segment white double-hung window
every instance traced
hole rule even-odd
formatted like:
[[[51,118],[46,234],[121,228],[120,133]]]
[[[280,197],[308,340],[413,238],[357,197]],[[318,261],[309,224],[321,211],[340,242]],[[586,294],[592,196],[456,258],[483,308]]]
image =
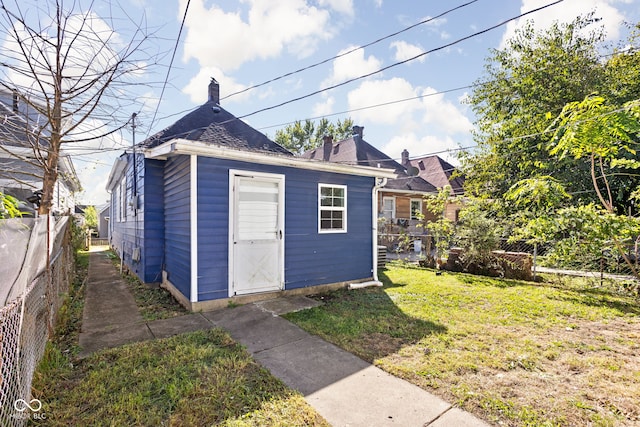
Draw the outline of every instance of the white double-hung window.
[[[318,189],[318,218],[319,222],[318,229],[319,233],[343,233],[347,231],[347,187],[343,185],[327,184],[319,184]]]
[[[413,220],[420,220],[422,217],[422,199],[410,199],[410,219]]]
[[[395,198],[396,197],[383,197],[382,212],[382,217],[388,220],[394,219],[396,217]]]

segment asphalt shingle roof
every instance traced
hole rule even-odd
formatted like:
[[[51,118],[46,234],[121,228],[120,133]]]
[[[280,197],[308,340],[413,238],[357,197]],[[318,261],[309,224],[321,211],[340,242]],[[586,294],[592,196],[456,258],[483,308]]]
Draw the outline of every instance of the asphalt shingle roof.
[[[214,102],[209,101],[187,114],[165,129],[153,135],[142,143],[147,148],[152,148],[174,139],[182,139],[227,146],[233,148],[251,151],[267,152],[276,154],[292,156],[293,154],[244,122],[240,120]]]
[[[394,190],[412,191],[426,193],[436,193],[438,189],[420,176],[409,176],[403,166],[398,162],[394,160],[384,153],[362,139],[361,135],[355,135],[344,140],[330,143],[325,143],[321,146],[303,153],[301,156],[305,158],[327,161],[338,163],[393,169],[399,178],[388,180],[384,188]]]
[[[441,188],[446,185],[450,185],[455,195],[459,195],[464,193],[463,184],[464,186],[464,177],[458,176],[452,179],[452,176],[456,168],[445,160],[436,155],[419,158],[411,159],[409,164],[418,169],[418,175],[436,187]]]

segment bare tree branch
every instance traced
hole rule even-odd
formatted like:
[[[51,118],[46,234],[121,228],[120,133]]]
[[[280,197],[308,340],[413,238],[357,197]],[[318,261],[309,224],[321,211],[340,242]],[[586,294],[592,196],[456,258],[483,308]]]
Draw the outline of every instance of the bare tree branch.
[[[0,35],[4,36],[4,44],[0,44],[0,84],[11,91],[15,91],[24,110],[17,112],[25,117],[25,129],[17,128],[6,130],[29,135],[21,144],[28,140],[33,150],[33,156],[20,155],[15,158],[31,165],[37,165],[42,171],[43,191],[40,214],[48,214],[52,203],[54,185],[60,174],[59,165],[62,148],[65,144],[103,140],[128,125],[131,111],[125,109],[134,107],[134,111],[140,111],[141,106],[131,88],[140,89],[140,76],[148,72],[158,61],[160,54],[149,54],[146,50],[156,36],[145,26],[146,16],[136,22],[125,9],[117,11],[112,3],[107,1],[111,15],[104,19],[95,12],[100,1],[92,1],[85,9],[78,1],[50,0],[0,0]],[[129,26],[118,25],[119,28],[133,27],[126,37],[115,30],[117,21],[122,15]],[[154,86],[147,80],[143,85]]]

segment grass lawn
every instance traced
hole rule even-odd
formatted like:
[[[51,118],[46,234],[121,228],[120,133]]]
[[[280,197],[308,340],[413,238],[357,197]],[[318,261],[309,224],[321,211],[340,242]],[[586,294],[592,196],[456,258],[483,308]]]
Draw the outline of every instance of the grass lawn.
[[[125,346],[100,352],[86,359],[69,363],[61,352],[52,347],[48,349],[34,384],[34,397],[41,399],[46,420],[43,424],[57,426],[194,426],[207,425],[246,426],[328,426],[327,422],[313,410],[299,393],[293,391],[257,364],[245,350],[220,329],[213,329]]]
[[[135,275],[126,273],[123,276],[126,281],[139,309],[142,318],[146,321],[150,321],[169,318],[187,314],[188,312],[183,306],[178,303],[168,291],[163,289],[150,287],[142,283]],[[119,268],[120,264],[120,260],[118,255],[112,250],[108,250],[107,255],[113,263],[115,268]]]
[[[304,399],[300,394],[290,389],[254,361],[248,352],[220,328],[175,336],[170,338],[137,343],[99,352],[85,359],[78,359],[78,336],[82,318],[84,285],[88,262],[88,253],[80,253],[76,267],[77,277],[60,312],[57,328],[34,375],[31,394],[43,403],[44,420],[30,420],[30,425],[73,426],[187,426],[213,425],[234,426],[325,426],[329,425]],[[138,289],[133,289],[138,303],[150,319],[172,317],[182,312],[163,290],[146,288],[132,280],[130,284]]]
[[[446,273],[440,277],[430,270],[391,265],[381,276],[385,287],[343,291],[313,296],[325,302],[322,307],[286,315],[288,319],[391,373],[426,389],[496,425],[521,426],[561,425],[572,426],[582,425],[615,426],[640,425],[640,301],[583,279],[564,278],[541,284]]]

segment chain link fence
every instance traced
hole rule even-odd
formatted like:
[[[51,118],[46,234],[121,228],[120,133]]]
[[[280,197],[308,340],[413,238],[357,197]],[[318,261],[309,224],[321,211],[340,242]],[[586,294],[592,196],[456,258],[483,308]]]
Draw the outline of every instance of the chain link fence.
[[[3,293],[7,296],[7,300],[0,312],[0,425],[9,427],[25,425],[28,420],[44,419],[45,415],[41,411],[43,405],[36,399],[31,400],[31,382],[38,363],[44,352],[46,343],[54,328],[57,313],[69,288],[73,269],[73,253],[68,216],[56,220],[44,217],[25,221],[18,234],[9,232],[4,228],[0,228],[0,246],[12,245],[16,238],[28,239],[27,248],[21,264],[15,266],[21,270],[15,283],[2,283],[2,287],[11,291]],[[47,226],[47,219],[51,220]],[[50,249],[47,255],[48,245]]]
[[[501,238],[495,250],[516,254],[529,254],[531,258],[532,277],[535,279],[538,273],[546,273],[590,277],[601,281],[615,281],[635,292],[639,292],[640,288],[633,270],[640,271],[639,256],[640,241],[622,242],[625,255],[611,246],[603,245],[594,248],[593,242],[576,242],[569,249],[557,243],[547,243],[543,245],[536,245],[521,241],[512,241],[507,238]],[[435,242],[433,236],[419,230],[413,231],[408,229],[391,232],[381,232],[378,236],[378,244],[385,247],[387,251],[387,259],[399,259],[413,262],[422,260],[435,255]],[[455,236],[452,240],[454,247],[457,240]]]

